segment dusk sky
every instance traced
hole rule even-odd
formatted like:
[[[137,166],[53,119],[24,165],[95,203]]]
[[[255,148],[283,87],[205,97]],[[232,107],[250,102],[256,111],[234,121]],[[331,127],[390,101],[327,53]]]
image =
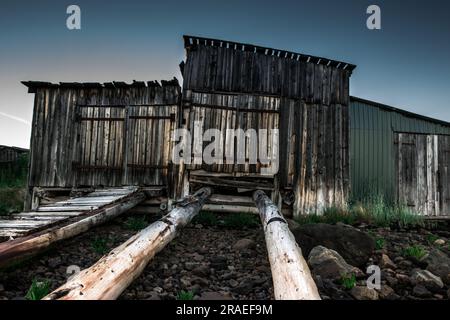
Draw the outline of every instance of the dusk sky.
[[[184,57],[182,35],[187,34],[242,42],[342,60],[358,65],[351,79],[351,94],[450,122],[450,1],[402,1],[398,0],[380,1],[351,0],[243,1],[226,0],[218,1],[174,1],[170,0],[156,1],[42,0],[36,1],[0,0],[0,144],[29,147],[33,102],[33,95],[27,93],[27,88],[21,84],[21,80],[92,82],[172,79],[175,75],[182,82],[178,64]],[[366,28],[366,9],[371,3],[381,6],[382,30],[371,31]],[[73,3],[81,7],[81,30],[67,30],[66,25],[66,8]]]

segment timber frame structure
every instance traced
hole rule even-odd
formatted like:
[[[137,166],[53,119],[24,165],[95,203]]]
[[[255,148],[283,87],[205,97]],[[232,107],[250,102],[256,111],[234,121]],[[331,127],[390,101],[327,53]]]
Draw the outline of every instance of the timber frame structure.
[[[429,216],[449,216],[449,180],[448,157],[450,125],[445,122],[422,117],[397,109],[349,96],[349,79],[356,66],[346,62],[270,48],[222,40],[184,35],[186,58],[179,66],[184,80],[181,88],[177,80],[124,83],[120,82],[98,83],[53,83],[28,81],[24,83],[35,96],[27,199],[25,209],[30,210],[64,195],[74,194],[101,187],[136,186],[161,189],[160,200],[147,200],[137,209],[158,211],[170,209],[171,202],[206,186],[215,187],[215,193],[206,201],[205,210],[231,212],[257,212],[252,200],[252,191],[265,190],[284,214],[295,216],[321,212],[328,207],[345,206],[351,197],[360,196],[370,188],[389,197],[395,195],[393,201],[401,202]],[[216,164],[197,163],[194,159],[208,147],[206,141],[189,141],[193,153],[191,163],[174,164],[172,160],[173,147],[178,142],[170,134],[176,128],[190,131],[218,129],[224,137],[219,146],[223,154],[229,154],[242,145],[246,154],[243,162],[224,160]],[[421,158],[410,160],[415,166],[399,161],[408,158],[407,142],[396,152],[395,134],[404,134],[412,130],[418,134],[441,135],[438,149],[431,145]],[[229,136],[228,129],[256,130],[267,129],[269,133],[264,149],[259,142],[257,150],[249,137]],[[276,155],[278,171],[271,173],[266,169],[272,167],[274,158],[268,163],[249,161],[253,152]],[[420,181],[433,176],[427,187],[427,196],[418,202],[413,194],[423,189]],[[419,168],[430,151],[435,153],[436,163],[425,171]],[[408,180],[402,179],[400,168],[418,168],[408,173]],[[381,163],[386,172],[374,174]],[[373,165],[371,158],[380,158],[380,164]],[[368,115],[373,115],[373,120],[365,121]]]

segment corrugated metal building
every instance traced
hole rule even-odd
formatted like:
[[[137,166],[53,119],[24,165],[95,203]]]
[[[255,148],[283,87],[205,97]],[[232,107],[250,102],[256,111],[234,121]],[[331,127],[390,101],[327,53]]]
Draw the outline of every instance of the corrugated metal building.
[[[442,215],[450,213],[449,174],[450,144],[450,123],[426,117],[378,103],[351,96],[350,111],[350,162],[352,199],[360,199],[369,195],[380,194],[390,201],[398,201],[416,209],[421,213],[429,215]],[[409,195],[405,198],[403,189],[405,185]],[[430,205],[434,201],[440,202],[440,206]],[[426,202],[430,202],[427,208]]]

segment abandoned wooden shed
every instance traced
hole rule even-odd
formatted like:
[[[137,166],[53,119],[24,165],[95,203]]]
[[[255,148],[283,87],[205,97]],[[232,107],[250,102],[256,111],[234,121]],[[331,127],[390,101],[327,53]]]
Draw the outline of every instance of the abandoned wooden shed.
[[[235,42],[184,35],[186,58],[180,65],[183,78],[183,88],[175,81],[122,83],[67,83],[23,82],[35,96],[29,175],[29,192],[26,210],[35,207],[46,192],[64,192],[88,188],[126,186],[162,189],[168,199],[180,198],[203,186],[212,186],[214,191],[204,209],[215,211],[256,211],[251,195],[255,189],[265,190],[285,213],[296,215],[320,212],[326,207],[346,205],[350,199],[357,199],[369,194],[383,194],[386,199],[405,204],[426,215],[449,215],[448,141],[449,127],[447,123],[350,96],[349,81],[355,65],[314,56]],[[177,128],[193,133],[193,139],[184,141],[189,147],[188,161],[177,163],[172,162],[173,147],[181,141],[170,133]],[[217,162],[207,163],[202,157],[212,141],[215,142],[214,156]],[[209,129],[216,129],[224,137],[216,141],[215,136],[205,140],[201,135]],[[251,128],[258,132],[267,128],[267,135],[258,135],[256,142],[248,132]],[[230,133],[229,129],[242,129],[244,135]],[[242,148],[244,156],[239,158],[237,151]]]
[[[24,83],[35,96],[32,129],[30,163],[26,209],[37,205],[46,192],[69,192],[73,189],[133,185],[145,187],[159,187],[169,193],[171,189],[173,172],[169,161],[171,157],[170,133],[175,126],[179,101],[181,96],[179,82],[175,79],[170,81],[154,82],[135,82],[129,85],[123,82],[99,83],[63,83],[57,84],[29,81]]]
[[[29,153],[29,150],[27,149],[15,147],[1,145],[0,148],[0,163],[3,164],[8,163],[12,163],[16,161],[21,157],[19,156],[25,155]]]
[[[224,160],[223,165],[191,164],[186,166],[183,179],[197,187],[201,185],[214,185],[236,191],[260,189],[272,191],[272,199],[292,210],[295,216],[301,213],[319,212],[325,207],[344,204],[347,200],[349,191],[349,159],[348,154],[349,138],[349,79],[355,66],[347,63],[291,52],[222,40],[185,36],[186,62],[182,64],[183,82],[182,108],[184,125],[193,132],[196,120],[202,132],[217,127],[225,136],[221,147],[224,154],[230,154],[236,148],[233,137],[229,137],[227,128],[279,130],[279,138],[275,144],[268,134],[267,150],[262,153],[276,154],[271,160],[278,159],[279,170],[270,175],[262,170],[275,164],[250,163],[251,154],[255,152],[253,141],[246,137],[236,143],[245,144],[245,161],[239,164],[235,158],[231,165]]]
[[[368,196],[381,196],[387,201],[406,205],[417,213],[429,216],[450,216],[450,123],[427,117],[389,106],[355,97],[350,97],[350,149],[351,187],[353,199],[363,199]]]

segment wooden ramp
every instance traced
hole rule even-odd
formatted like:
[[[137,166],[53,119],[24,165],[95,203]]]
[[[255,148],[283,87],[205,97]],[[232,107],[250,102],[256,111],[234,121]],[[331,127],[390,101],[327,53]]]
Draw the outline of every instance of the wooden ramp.
[[[78,235],[94,227],[110,220],[129,210],[146,199],[144,192],[137,187],[99,189],[84,196],[39,207],[37,211],[18,214],[13,216],[9,219],[0,221],[0,231],[4,241],[0,243],[0,268],[7,266],[32,256],[46,249],[55,243]]]
[[[99,189],[84,196],[75,198],[46,205],[40,206],[34,212],[26,212],[12,215],[5,219],[0,221],[0,237],[20,237],[34,233],[41,230],[49,228],[57,224],[62,223],[69,219],[81,216],[98,211],[107,206],[120,202],[138,191],[138,187],[124,187],[120,188],[115,188]]]

